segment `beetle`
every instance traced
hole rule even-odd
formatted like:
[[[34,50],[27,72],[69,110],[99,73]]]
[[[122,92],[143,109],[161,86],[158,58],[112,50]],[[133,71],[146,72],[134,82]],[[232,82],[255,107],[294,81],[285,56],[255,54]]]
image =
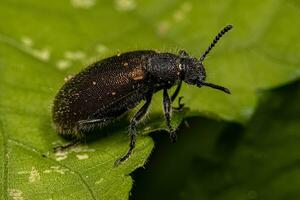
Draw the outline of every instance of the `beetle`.
[[[136,127],[146,114],[151,103],[153,94],[163,89],[163,105],[164,115],[171,139],[174,143],[176,139],[176,131],[171,125],[171,115],[172,103],[179,93],[182,82],[199,87],[205,86],[213,88],[224,92],[230,94],[229,89],[211,83],[205,82],[206,74],[203,62],[209,53],[223,35],[227,32],[232,29],[233,25],[228,25],[220,31],[206,50],[199,59],[190,57],[187,52],[181,50],[178,55],[170,53],[162,53],[151,50],[142,50],[127,52],[101,60],[89,66],[76,75],[70,78],[62,87],[55,96],[52,111],[52,119],[57,132],[62,135],[70,136],[74,138],[73,142],[59,147],[58,149],[65,149],[81,141],[85,138],[89,131],[95,128],[101,128],[109,124],[122,115],[137,106],[142,100],[146,101],[143,105],[136,113],[131,120],[129,128],[130,142],[129,148],[126,154],[119,158],[115,163],[117,165],[128,159],[135,147],[137,134]],[[174,94],[170,97],[167,90],[177,84]],[[181,98],[179,98],[179,109],[184,105],[180,103]]]

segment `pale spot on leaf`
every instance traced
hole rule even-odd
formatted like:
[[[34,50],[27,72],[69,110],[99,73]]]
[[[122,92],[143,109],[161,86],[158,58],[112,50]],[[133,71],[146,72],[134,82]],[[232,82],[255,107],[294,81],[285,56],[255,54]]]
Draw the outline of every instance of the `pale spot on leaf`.
[[[105,180],[103,178],[99,178],[101,179],[95,182],[96,185],[100,184]]]
[[[158,23],[156,31],[159,36],[164,36],[169,33],[169,32],[174,25],[175,28],[176,24],[177,23],[183,21],[186,17],[188,13],[192,10],[192,4],[189,2],[185,2],[181,4],[178,9],[174,11],[174,12],[171,16],[166,19],[165,19]]]
[[[65,160],[67,157],[68,152],[60,151],[59,151],[55,153],[55,159],[58,161]]]
[[[40,175],[37,169],[33,166],[31,170],[32,171],[18,171],[17,173],[18,175],[22,175],[29,174],[28,181],[31,183],[35,182],[40,180]]]
[[[158,25],[157,30],[158,31],[156,31],[159,36],[163,36],[167,34],[169,32],[171,24],[170,26],[170,22],[166,21],[161,21]]]
[[[89,155],[87,154],[79,154],[75,156],[79,159],[77,160],[82,160],[90,158],[89,157]]]
[[[96,1],[97,0],[71,0],[71,5],[75,8],[89,9],[93,7],[94,5],[95,7]]]
[[[188,12],[190,12],[192,8],[192,4],[189,2],[184,2],[180,7],[179,9],[174,12],[173,17],[176,22],[180,22],[180,21],[184,20]]]
[[[8,189],[8,193],[10,197],[12,197],[13,200],[21,200],[25,199],[23,197],[23,192],[21,190],[15,189]]]
[[[86,58],[86,54],[82,51],[66,51],[64,55],[65,58],[71,60],[75,60],[73,61],[78,60],[82,60]]]
[[[71,66],[71,62],[68,60],[61,59],[63,60],[58,60],[56,64],[57,68],[61,70],[64,70],[70,67]]]
[[[31,38],[26,36],[25,36],[21,38],[21,43],[22,41],[23,45],[30,47],[33,45],[33,42]]]
[[[32,167],[29,178],[29,182],[32,183],[40,180],[40,175],[38,171],[35,167]]]
[[[108,47],[103,44],[98,44],[96,47],[96,52],[99,53],[103,53],[107,51],[108,49]]]
[[[67,159],[69,154],[73,152],[76,153],[80,153],[95,152],[95,149],[92,149],[90,148],[86,145],[80,145],[73,147],[67,150],[62,151],[58,151],[54,153],[56,161],[59,161]],[[88,156],[87,153],[86,155]],[[85,155],[84,153],[83,155]]]
[[[58,173],[63,175],[70,171],[69,169],[60,167],[61,166],[51,166],[50,169],[44,170],[43,173],[46,174],[54,173]]]
[[[135,9],[136,8],[136,4],[135,0],[115,0],[116,9],[122,11],[130,11]]]
[[[35,57],[40,60],[45,61],[49,61],[50,57],[51,54],[49,49],[45,48],[41,49],[31,49],[30,51],[34,57]]]

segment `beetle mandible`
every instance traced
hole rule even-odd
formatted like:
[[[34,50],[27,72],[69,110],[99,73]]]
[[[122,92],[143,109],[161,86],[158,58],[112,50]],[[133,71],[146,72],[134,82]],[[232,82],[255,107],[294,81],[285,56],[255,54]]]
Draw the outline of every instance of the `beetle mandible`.
[[[182,82],[199,87],[206,86],[222,91],[226,93],[230,93],[229,89],[211,83],[205,82],[206,76],[205,70],[203,62],[209,53],[222,36],[232,28],[232,25],[228,25],[220,31],[213,41],[199,59],[190,57],[185,51],[181,50],[178,55],[170,53],[161,53],[150,50],[144,50],[128,52],[104,59],[97,62],[84,69],[79,73],[67,81],[58,92],[54,100],[52,112],[52,117],[55,127],[59,134],[72,136],[76,140],[58,148],[61,149],[67,148],[76,143],[84,139],[89,130],[106,126],[123,114],[137,106],[143,100],[145,101],[144,105],[140,108],[131,120],[129,128],[130,141],[130,145],[126,154],[118,159],[115,164],[119,164],[129,158],[135,146],[137,133],[136,128],[137,125],[147,113],[153,94],[163,89],[163,109],[166,122],[172,141],[176,141],[176,135],[175,130],[171,125],[171,113],[172,103],[179,93]],[[168,89],[177,84],[177,88],[171,98],[168,93]],[[183,106],[180,101],[179,97],[179,107]]]

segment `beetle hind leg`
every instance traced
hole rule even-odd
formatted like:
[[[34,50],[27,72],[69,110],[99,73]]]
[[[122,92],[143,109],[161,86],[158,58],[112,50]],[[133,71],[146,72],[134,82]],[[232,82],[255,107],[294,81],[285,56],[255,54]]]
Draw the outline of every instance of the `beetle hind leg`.
[[[83,133],[90,130],[96,127],[98,127],[100,128],[104,126],[112,121],[112,118],[102,118],[100,119],[96,119],[84,120],[78,121],[76,131],[76,138],[71,141],[68,143],[54,147],[53,150],[55,153],[61,151],[65,151],[73,147],[86,142],[86,135]]]
[[[152,98],[152,94],[146,98],[146,102],[134,116],[131,121],[130,126],[129,132],[130,138],[130,143],[129,148],[126,154],[120,158],[115,161],[115,166],[117,166],[121,164],[121,163],[125,161],[131,156],[132,152],[135,147],[136,141],[136,135],[137,137],[136,128],[137,124],[139,123],[146,114],[148,110]]]
[[[81,139],[75,139],[70,142],[62,145],[57,146],[53,148],[54,153],[62,151],[64,151],[78,145],[82,143],[84,141]]]

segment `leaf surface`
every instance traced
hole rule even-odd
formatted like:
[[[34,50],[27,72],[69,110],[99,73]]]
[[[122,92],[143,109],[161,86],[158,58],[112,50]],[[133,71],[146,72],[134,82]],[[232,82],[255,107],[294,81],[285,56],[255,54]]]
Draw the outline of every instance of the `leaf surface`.
[[[92,62],[117,53],[137,49],[156,49],[175,53],[180,49],[184,49],[198,58],[218,31],[229,22],[236,28],[223,39],[206,60],[208,81],[229,87],[234,95],[228,95],[206,88],[200,89],[185,85],[181,93],[184,97],[184,103],[190,108],[184,112],[174,114],[173,125],[178,126],[184,116],[202,115],[241,122],[247,121],[254,111],[256,100],[256,91],[276,86],[293,80],[299,77],[300,42],[297,42],[299,33],[299,4],[295,1],[287,1],[271,0],[254,2],[249,0],[245,1],[232,0],[216,4],[208,1],[182,1],[154,0],[148,1],[120,0],[112,1],[78,0],[45,2],[36,0],[2,0],[0,8],[0,75],[0,128],[1,172],[0,193],[2,199],[13,199],[19,197],[25,199],[74,199],[75,195],[79,199],[127,199],[132,183],[129,174],[138,167],[143,165],[153,148],[153,141],[148,136],[139,136],[136,150],[132,158],[121,167],[113,168],[113,161],[125,152],[128,147],[127,127],[128,123],[126,119],[105,130],[108,136],[74,150],[67,155],[46,154],[57,144],[66,142],[56,134],[51,125],[51,106],[54,96],[68,75],[77,73],[81,69]],[[140,134],[144,135],[155,130],[166,128],[161,111],[161,94],[154,99],[148,121],[140,126]],[[287,28],[285,24],[294,24]],[[41,157],[45,152],[47,157]]]

